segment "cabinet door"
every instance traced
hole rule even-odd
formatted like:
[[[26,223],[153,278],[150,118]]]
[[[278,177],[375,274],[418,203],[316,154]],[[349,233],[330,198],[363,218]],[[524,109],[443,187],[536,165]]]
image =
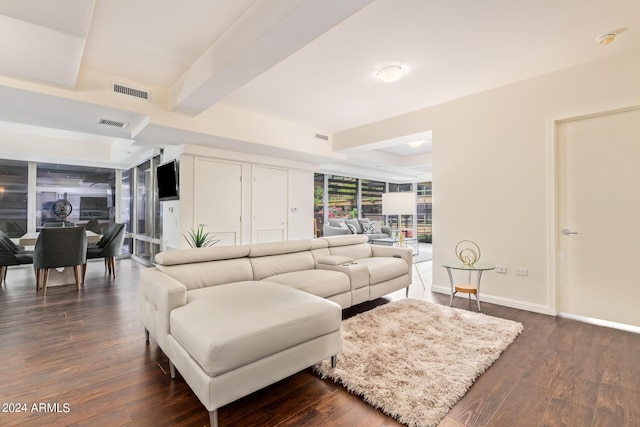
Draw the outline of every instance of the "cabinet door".
[[[236,245],[241,244],[242,185],[241,181],[242,173],[242,168],[240,164],[222,162],[205,159],[195,159],[194,205],[194,226],[203,225],[206,231],[210,232],[220,241],[216,245]]]
[[[288,171],[284,170],[259,166],[253,166],[253,184],[252,188],[253,200],[253,242],[257,243],[287,240],[288,214]]]

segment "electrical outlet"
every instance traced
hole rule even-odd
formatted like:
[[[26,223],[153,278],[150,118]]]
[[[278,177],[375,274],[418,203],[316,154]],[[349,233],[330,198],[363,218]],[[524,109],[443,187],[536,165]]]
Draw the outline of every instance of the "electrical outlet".
[[[514,274],[524,276],[528,276],[528,270],[527,268],[517,267]]]
[[[506,274],[507,272],[507,267],[505,266],[496,266],[496,270],[495,268],[496,273]]]

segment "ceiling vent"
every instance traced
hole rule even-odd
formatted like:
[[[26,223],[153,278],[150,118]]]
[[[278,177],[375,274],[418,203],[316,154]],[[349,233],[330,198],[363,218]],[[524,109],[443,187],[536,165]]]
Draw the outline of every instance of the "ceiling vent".
[[[100,119],[98,123],[99,124],[103,125],[112,126],[120,128],[124,128],[128,126],[129,123],[115,121],[113,120],[104,119]]]
[[[135,88],[118,83],[112,81],[112,91],[115,93],[132,97],[148,101],[150,101],[150,91]]]
[[[315,136],[318,140],[319,139],[327,141],[329,140],[329,136],[316,133]]]

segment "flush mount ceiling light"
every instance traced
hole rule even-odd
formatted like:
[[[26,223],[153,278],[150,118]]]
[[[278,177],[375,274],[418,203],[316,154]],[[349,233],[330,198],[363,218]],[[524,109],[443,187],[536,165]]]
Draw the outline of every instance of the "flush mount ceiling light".
[[[617,34],[613,33],[607,33],[596,38],[596,42],[600,45],[606,45],[612,43],[615,39]]]
[[[419,141],[414,141],[407,143],[410,147],[414,148],[418,148],[419,147],[427,141],[423,140],[417,140]]]
[[[405,73],[405,71],[402,66],[398,65],[391,65],[393,66],[388,66],[379,70],[376,75],[381,81],[389,83],[394,82],[402,78]]]

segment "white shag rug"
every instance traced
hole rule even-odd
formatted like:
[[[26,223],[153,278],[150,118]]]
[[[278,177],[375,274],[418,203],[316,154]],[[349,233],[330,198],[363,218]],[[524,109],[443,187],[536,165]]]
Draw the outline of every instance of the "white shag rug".
[[[330,378],[343,385],[351,392],[361,396],[367,402],[402,423],[412,427],[437,426],[456,402],[463,397],[478,376],[490,367],[523,330],[522,323],[411,299],[406,299],[383,305],[345,320],[342,325],[343,350],[338,356],[336,369],[332,369],[328,360],[314,367],[323,378]]]

